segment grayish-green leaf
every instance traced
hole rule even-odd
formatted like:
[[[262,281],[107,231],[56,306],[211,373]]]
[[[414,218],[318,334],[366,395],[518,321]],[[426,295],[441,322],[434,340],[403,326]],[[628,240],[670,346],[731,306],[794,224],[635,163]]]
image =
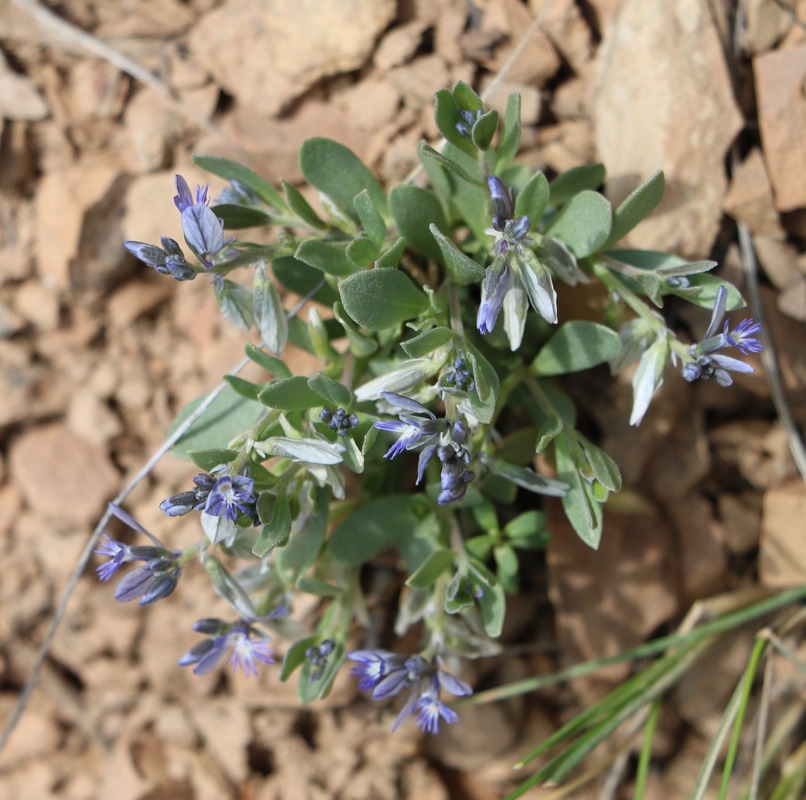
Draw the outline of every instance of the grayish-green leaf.
[[[446,89],[441,89],[436,92],[435,99],[435,119],[438,129],[445,139],[469,155],[474,157],[477,151],[472,142],[461,135],[456,126],[462,119],[459,113],[459,107],[452,93]]]
[[[307,378],[303,376],[293,376],[289,378],[277,380],[263,389],[259,396],[259,400],[263,405],[287,411],[292,410],[303,410],[322,405],[321,397],[308,386]]]
[[[325,273],[339,277],[350,275],[356,271],[356,266],[348,257],[343,249],[315,239],[305,239],[298,247],[294,255],[296,259],[308,265]]]
[[[422,496],[406,494],[378,497],[362,505],[342,520],[332,533],[329,540],[329,547],[334,557],[350,566],[357,566],[370,560],[386,547],[404,538],[417,526],[428,503]]]
[[[427,159],[432,159],[444,167],[448,171],[453,173],[463,180],[475,185],[481,186],[480,182],[474,178],[455,161],[449,158],[437,150],[423,142],[420,146],[419,153]]]
[[[516,218],[524,215],[528,216],[533,230],[538,225],[549,202],[549,183],[542,171],[537,171],[530,179],[516,197],[514,213]]]
[[[376,260],[380,253],[380,248],[367,234],[361,233],[358,237],[349,243],[344,252],[355,267],[368,267]]]
[[[435,582],[451,565],[456,557],[452,549],[438,548],[431,553],[427,558],[407,580],[406,585],[413,588],[430,588]]]
[[[263,343],[271,353],[278,354],[284,350],[288,339],[288,324],[286,314],[273,282],[268,276],[265,269],[265,264],[261,262],[255,271],[254,280],[254,296],[253,300],[255,321],[260,332]]]
[[[397,267],[399,263],[406,246],[406,239],[401,236],[398,240],[379,256],[375,262],[376,269],[393,269]]]
[[[194,154],[192,160],[194,164],[211,173],[230,181],[235,180],[255,193],[266,204],[278,211],[286,211],[287,207],[279,191],[254,172],[238,163],[226,158],[217,156]]]
[[[550,203],[556,207],[562,205],[576,195],[583,191],[596,189],[602,185],[605,175],[605,167],[601,164],[589,164],[572,168],[556,177],[550,184]]]
[[[556,413],[551,413],[542,424],[539,429],[535,448],[536,453],[542,453],[546,448],[562,431],[564,426],[561,418]]]
[[[454,334],[450,329],[443,327],[438,327],[426,331],[408,340],[401,343],[402,349],[412,358],[421,358],[428,355],[436,349],[448,343],[454,338]]]
[[[292,376],[292,372],[284,362],[280,359],[263,351],[251,343],[247,343],[245,347],[246,355],[254,362],[270,373],[279,378],[286,378]]]
[[[562,501],[566,515],[582,541],[594,549],[598,549],[602,531],[602,511],[600,503],[592,498],[592,486],[580,476],[580,466],[575,461],[565,435],[556,438],[555,445],[557,470],[560,478],[569,484],[570,488]]]
[[[342,462],[342,453],[344,449],[343,445],[330,443],[324,440],[308,438],[272,437],[255,443],[255,446],[268,456],[277,456],[287,458],[293,461],[322,465],[334,465]]]
[[[216,299],[223,315],[226,320],[237,327],[247,331],[254,325],[253,294],[249,288],[227,279],[223,279],[220,290],[216,292]]]
[[[664,196],[665,182],[663,171],[659,170],[654,173],[642,184],[638,187],[618,206],[613,215],[613,224],[611,232],[605,247],[612,245],[621,239],[653,211],[659,204]]]
[[[502,128],[496,155],[495,171],[498,175],[512,162],[516,155],[520,144],[521,128],[521,106],[522,102],[521,95],[517,93],[511,93],[508,97]]]
[[[260,495],[259,502],[260,519],[265,521],[257,540],[253,548],[253,553],[261,558],[271,550],[288,542],[292,527],[292,521],[289,502],[286,495],[278,496],[267,492]]]
[[[577,258],[584,258],[598,252],[606,243],[610,235],[612,226],[612,212],[610,204],[604,196],[595,191],[585,190],[576,195],[562,210],[547,231],[549,235],[561,240],[571,249]]]
[[[621,473],[615,461],[606,453],[580,434],[577,434],[577,439],[583,448],[589,464],[597,480],[608,490],[614,492],[620,491],[622,484]]]
[[[352,406],[353,398],[352,393],[348,387],[324,374],[320,372],[308,379],[308,386],[322,398],[327,404],[348,409]]]
[[[404,273],[386,268],[359,272],[339,282],[339,290],[342,303],[349,316],[358,324],[370,330],[382,330],[417,316],[428,308],[428,298]]]
[[[386,213],[386,198],[380,186],[370,171],[353,152],[346,147],[328,138],[315,137],[304,141],[300,151],[300,166],[305,179],[331,198],[341,210],[355,220],[359,219],[353,203],[354,198],[365,189],[383,217]]]
[[[353,204],[362,226],[365,232],[374,243],[380,248],[383,244],[386,234],[386,223],[375,205],[368,191],[364,189],[353,198]]]
[[[291,584],[296,583],[305,571],[315,563],[323,544],[329,518],[329,489],[324,487],[316,490],[316,500],[314,510],[309,507],[293,523],[291,536],[287,544],[274,555],[276,567]]]
[[[442,263],[442,253],[430,230],[430,225],[435,225],[441,231],[448,231],[449,227],[441,204],[434,193],[420,187],[408,185],[399,185],[392,189],[389,196],[389,204],[390,212],[401,234],[415,251]]]
[[[243,397],[253,400],[257,400],[259,394],[263,386],[246,380],[234,375],[224,375],[223,380],[231,386],[233,390]]]
[[[327,225],[319,216],[310,205],[306,199],[294,186],[283,180],[282,185],[289,205],[292,211],[304,222],[313,228],[318,230],[322,230],[326,229]]]
[[[568,489],[568,484],[564,482],[542,476],[533,470],[513,465],[496,458],[485,456],[481,460],[493,473],[528,491],[538,494],[563,497]]]
[[[333,306],[333,310],[334,316],[343,327],[347,336],[350,350],[353,354],[359,357],[366,357],[370,355],[378,349],[378,344],[376,340],[360,332],[355,324],[345,312],[340,302],[336,301]]]
[[[471,131],[471,137],[476,147],[485,152],[490,146],[498,126],[499,116],[496,110],[492,109],[482,114],[474,124]]]
[[[431,223],[429,228],[437,243],[442,253],[443,261],[452,279],[462,285],[476,283],[484,279],[485,269],[457,247],[453,240],[443,234],[435,224]]]
[[[555,375],[584,370],[615,358],[621,350],[620,335],[605,326],[585,320],[574,320],[564,323],[560,327],[539,352],[532,365],[533,370],[540,375]]]

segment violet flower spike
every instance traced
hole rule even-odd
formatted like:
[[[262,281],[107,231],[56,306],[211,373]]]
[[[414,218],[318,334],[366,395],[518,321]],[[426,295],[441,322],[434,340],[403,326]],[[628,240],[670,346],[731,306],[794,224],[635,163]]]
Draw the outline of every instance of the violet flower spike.
[[[224,475],[215,482],[207,497],[204,508],[204,512],[212,516],[224,517],[231,522],[235,522],[240,512],[252,517],[257,499],[254,490],[254,480],[246,476],[240,475]]]
[[[247,677],[252,675],[257,676],[259,664],[268,665],[274,663],[273,651],[268,639],[257,633],[250,622],[243,619],[231,624],[216,618],[199,620],[193,626],[195,630],[213,634],[192,648],[178,662],[181,667],[195,664],[193,672],[198,675],[207,675],[220,664],[227,652],[231,650],[229,661],[234,673],[241,669]]]

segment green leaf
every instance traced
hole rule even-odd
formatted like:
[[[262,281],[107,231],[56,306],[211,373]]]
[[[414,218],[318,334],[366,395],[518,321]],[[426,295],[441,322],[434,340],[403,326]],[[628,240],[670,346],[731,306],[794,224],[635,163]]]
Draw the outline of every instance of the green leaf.
[[[612,492],[620,491],[622,486],[622,479],[620,471],[614,460],[606,453],[580,434],[577,434],[577,440],[582,446],[591,469],[597,480],[607,489]]]
[[[495,173],[500,174],[513,160],[517,154],[520,145],[521,129],[521,111],[522,99],[520,94],[512,92],[508,97],[499,143],[496,156]]]
[[[300,296],[307,296],[317,285],[322,283],[323,276],[322,272],[298,260],[292,256],[285,256],[272,260],[272,270],[277,280],[284,286]],[[316,293],[313,298],[316,301],[328,306],[338,299],[337,292],[325,283]]]
[[[737,288],[729,282],[711,275],[704,274],[692,275],[689,280],[690,284],[687,288],[666,288],[669,293],[677,295],[698,306],[709,309],[713,307],[719,287],[723,286],[727,291],[726,310],[731,311],[744,308],[746,304]]]
[[[297,410],[305,410],[322,405],[322,398],[309,387],[307,378],[303,376],[293,376],[289,378],[276,380],[261,391],[258,400],[265,406],[276,408],[286,411]]]
[[[441,263],[442,257],[441,251],[431,233],[429,226],[434,223],[440,231],[448,231],[449,227],[441,204],[433,192],[416,186],[401,185],[393,188],[389,196],[389,209],[400,233],[406,240],[411,248],[417,252]]]
[[[204,471],[209,472],[219,465],[231,463],[238,455],[238,450],[209,448],[204,449],[188,451],[187,456],[193,463]]]
[[[610,204],[604,196],[594,191],[586,190],[576,195],[563,209],[547,231],[548,234],[559,239],[567,244],[577,258],[583,258],[594,254],[604,246],[610,235],[612,224],[612,213]]]
[[[284,544],[289,538],[292,526],[292,521],[288,497],[284,494],[279,496],[269,492],[264,492],[258,498],[258,512],[261,520],[265,521],[252,552],[261,559],[271,550]]]
[[[291,584],[296,583],[302,574],[316,561],[323,544],[329,518],[329,487],[323,487],[316,490],[316,511],[301,519],[296,519],[296,529],[287,544],[275,554],[275,566]]]
[[[172,453],[179,457],[189,459],[188,452],[213,448],[226,448],[231,440],[245,431],[251,430],[264,410],[259,403],[240,396],[228,386],[216,398],[200,417],[190,427],[173,448]],[[186,405],[178,414],[169,429],[169,435],[186,419],[190,416],[206,397],[205,394]]]
[[[211,173],[230,181],[235,180],[255,193],[264,203],[278,211],[286,211],[287,207],[280,192],[253,171],[232,160],[217,156],[194,154],[192,160],[194,164]]]
[[[509,540],[516,540],[515,543],[518,546],[517,540],[529,538],[545,530],[546,524],[546,514],[536,510],[530,510],[519,515],[505,525],[503,533]]]
[[[400,237],[397,241],[379,256],[375,262],[376,269],[393,269],[397,267],[399,263],[406,246],[406,238]]]
[[[300,151],[300,168],[307,181],[330,197],[342,212],[358,222],[359,217],[353,204],[354,198],[365,189],[382,216],[386,216],[386,199],[382,189],[370,171],[350,149],[328,138],[315,137],[304,141]]]
[[[457,247],[455,243],[441,232],[437,226],[432,223],[429,228],[439,247],[442,254],[442,259],[452,279],[461,285],[476,283],[484,279],[485,269]]]
[[[285,682],[301,664],[305,663],[306,659],[305,653],[310,646],[319,644],[322,638],[318,635],[314,635],[295,641],[287,650],[283,662],[279,678],[281,682]]]
[[[233,390],[243,397],[253,400],[257,400],[258,395],[263,387],[262,386],[241,378],[237,376],[228,374],[223,376],[223,380],[231,386]]]
[[[455,126],[463,119],[459,113],[459,107],[452,93],[446,89],[439,89],[435,95],[435,121],[440,132],[446,140],[470,156],[475,158],[477,151],[472,142],[461,135]]]
[[[373,263],[379,255],[381,249],[364,232],[348,244],[345,250],[346,255],[355,267],[367,267]]]
[[[466,354],[470,362],[474,377],[475,391],[470,395],[471,407],[474,414],[480,423],[487,424],[492,421],[499,392],[499,380],[496,371],[478,349],[470,342],[466,340],[465,347]]]
[[[478,180],[474,178],[455,161],[451,159],[427,144],[423,143],[420,147],[419,151],[422,156],[435,161],[440,164],[447,170],[453,173],[466,182],[479,186],[483,185]]]
[[[225,229],[241,229],[266,226],[272,224],[272,217],[265,212],[259,209],[232,204],[221,204],[212,207],[212,210],[217,217],[223,221]]]
[[[334,557],[350,566],[357,566],[368,561],[386,547],[399,539],[405,538],[418,523],[429,503],[423,496],[413,495],[391,495],[373,499],[358,508],[342,520],[332,533],[329,540],[329,546]]]
[[[323,597],[336,597],[342,594],[344,590],[326,582],[311,576],[302,575],[297,582],[295,588],[302,592]]]
[[[617,356],[621,348],[621,342],[618,334],[605,326],[585,320],[576,320],[563,323],[539,352],[532,364],[532,369],[539,375],[556,375],[583,370],[611,360]]]
[[[664,196],[665,182],[663,171],[659,170],[654,173],[642,184],[633,191],[618,207],[614,213],[611,233],[605,245],[607,247],[620,240],[653,211],[659,204]]]
[[[344,447],[339,444],[334,444],[321,439],[303,438],[295,438],[275,436],[255,443],[255,446],[268,456],[279,456],[293,461],[324,465],[334,465],[342,462],[342,454]]]
[[[308,386],[328,404],[348,409],[352,406],[353,400],[353,395],[349,388],[335,380],[320,372],[313,376],[307,380]]]
[[[538,432],[535,453],[542,453],[546,448],[562,431],[564,426],[561,418],[555,413],[551,413],[542,424]]]
[[[570,488],[562,501],[566,515],[582,541],[594,549],[598,549],[602,531],[602,512],[600,503],[593,498],[593,487],[580,476],[580,467],[572,456],[571,449],[564,434],[556,439],[555,444],[557,470],[560,478],[569,484]]]
[[[350,275],[356,271],[356,265],[349,259],[344,250],[316,239],[305,239],[298,247],[294,254],[294,258],[310,266],[327,274],[342,277]]]
[[[367,336],[360,332],[355,324],[345,312],[340,302],[336,301],[333,306],[333,310],[334,316],[344,329],[347,336],[350,351],[357,357],[366,357],[375,352],[378,348],[378,342],[373,338]]]
[[[543,172],[539,171],[534,174],[516,197],[514,213],[516,218],[525,215],[529,217],[532,229],[536,229],[548,204],[549,198],[549,184]]]
[[[482,115],[474,124],[472,128],[471,135],[473,141],[477,148],[482,151],[486,151],[490,146],[498,126],[499,116],[497,110],[491,109]]]
[[[428,308],[428,300],[425,294],[404,274],[396,270],[382,269],[375,269],[357,273],[341,281],[339,287],[342,304],[349,315],[356,323],[370,330],[382,330],[417,316]]]
[[[493,553],[499,575],[508,577],[517,576],[519,567],[518,558],[512,546],[508,544],[500,544],[494,548]]]
[[[380,248],[383,244],[386,234],[387,227],[385,222],[372,199],[368,191],[364,189],[354,197],[353,204],[362,226],[368,237]]]
[[[402,348],[411,358],[421,358],[429,354],[438,348],[453,340],[454,334],[450,329],[443,327],[437,327],[426,331],[408,340],[400,343]]]
[[[486,586],[482,586],[483,594],[478,600],[482,615],[482,620],[486,634],[493,638],[500,636],[503,626],[506,608],[506,600],[503,588],[497,581],[492,573],[479,561],[471,558],[471,564],[476,575],[480,576],[484,575]]]
[[[452,564],[455,558],[455,553],[448,549],[440,548],[433,551],[411,576],[406,580],[406,585],[412,588],[418,588],[422,589],[431,587],[435,582]]]
[[[493,473],[528,491],[538,494],[550,496],[564,496],[568,488],[568,483],[550,478],[543,477],[532,469],[516,466],[496,458],[485,456],[482,461]]]
[[[310,205],[306,199],[294,186],[283,180],[282,184],[288,203],[292,212],[298,216],[301,220],[313,228],[319,230],[323,230],[327,228],[327,224],[319,216]]]
[[[589,164],[572,168],[556,177],[550,184],[550,202],[555,207],[562,205],[582,191],[596,189],[602,185],[605,175],[605,167],[601,164]]]
[[[452,93],[459,108],[466,110],[474,111],[483,110],[484,106],[482,98],[473,90],[471,86],[462,81],[457,81],[452,88]]]
[[[249,288],[225,278],[221,283],[221,288],[215,292],[216,300],[225,319],[232,324],[243,330],[249,331],[254,324],[253,293]]]
[[[255,320],[263,342],[267,349],[272,353],[279,354],[284,350],[288,340],[288,323],[286,314],[273,282],[266,274],[265,263],[261,262],[254,274],[254,293],[253,300]]]
[[[279,378],[287,378],[292,376],[292,372],[282,360],[263,351],[251,343],[247,343],[245,347],[245,351],[248,358],[259,365],[268,372]]]

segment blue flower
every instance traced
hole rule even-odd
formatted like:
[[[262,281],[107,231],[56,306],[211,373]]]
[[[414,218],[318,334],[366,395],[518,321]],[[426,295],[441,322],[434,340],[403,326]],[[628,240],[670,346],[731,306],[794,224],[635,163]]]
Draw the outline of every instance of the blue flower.
[[[196,276],[196,271],[187,262],[179,244],[170,237],[161,237],[161,247],[140,242],[132,241],[124,241],[124,247],[135,257],[161,274],[170,276],[179,281],[193,280]]]
[[[506,187],[497,176],[489,176],[488,182],[493,208],[492,227],[485,232],[495,237],[495,255],[485,274],[481,289],[481,299],[476,322],[479,332],[484,336],[494,329],[499,313],[504,310],[506,331],[513,351],[519,347],[522,340],[527,310],[530,304],[539,315],[552,324],[557,322],[557,298],[549,271],[528,246],[532,242],[528,235],[531,224],[528,215],[514,216],[515,203],[513,190]]]
[[[747,374],[754,372],[753,367],[738,359],[723,354],[719,351],[732,347],[744,355],[760,352],[763,348],[762,342],[753,335],[761,332],[761,325],[750,318],[745,319],[732,330],[726,320],[721,332],[717,333],[726,312],[727,292],[724,286],[720,286],[717,292],[710,322],[702,341],[689,347],[689,359],[682,365],[682,374],[685,380],[690,382],[700,379],[715,379],[720,386],[727,387],[734,383],[730,373],[735,372]]]
[[[359,664],[351,670],[351,674],[359,679],[359,688],[364,691],[372,690],[373,699],[383,700],[406,690],[411,691],[393,726],[393,732],[408,715],[416,715],[417,724],[423,731],[433,734],[437,733],[440,718],[451,725],[458,720],[458,715],[440,700],[440,690],[444,689],[456,696],[471,695],[472,689],[467,684],[439,668],[437,658],[427,659],[419,655],[409,657],[395,654],[385,650],[361,650],[348,654],[348,658]]]
[[[234,238],[225,239],[223,232],[223,222],[208,206],[208,186],[197,186],[195,198],[186,181],[181,175],[176,175],[175,180],[177,191],[174,201],[181,214],[181,223],[186,242],[206,268],[210,270],[217,264],[225,262],[238,254],[236,250],[227,246],[233,242]]]
[[[475,123],[483,114],[483,109],[477,109],[473,110],[467,109],[458,109],[461,119],[455,123],[455,128],[463,138],[471,139],[472,129]]]
[[[259,664],[267,665],[274,663],[273,652],[267,637],[255,629],[251,622],[243,619],[230,623],[219,619],[210,618],[197,621],[192,627],[198,632],[211,634],[187,653],[178,662],[180,666],[195,664],[193,672],[198,675],[206,675],[219,665],[226,653],[230,651],[229,663],[235,673],[241,668],[246,676],[257,676]]]
[[[378,421],[373,424],[378,429],[398,434],[398,438],[383,457],[391,459],[405,451],[422,448],[419,458],[417,484],[421,481],[428,463],[436,451],[438,440],[443,431],[447,429],[449,423],[443,419],[437,419],[433,413],[417,401],[392,392],[381,392],[383,398],[392,405],[408,413],[400,414],[397,421]]]
[[[130,546],[112,539],[105,533],[95,554],[109,557],[109,561],[97,567],[96,572],[101,580],[108,581],[124,563],[135,561],[144,561],[145,563],[122,578],[115,592],[116,601],[125,602],[141,597],[140,605],[156,601],[170,594],[175,587],[181,574],[181,568],[177,561],[182,554],[182,550],[169,550],[155,537],[119,506],[110,503],[111,512],[134,530],[146,536],[154,542],[154,546]]]
[[[349,430],[358,426],[359,422],[357,415],[353,414],[348,414],[343,408],[339,408],[334,412],[326,408],[320,413],[320,419],[327,424],[328,428],[334,431],[340,436],[344,436]]]
[[[172,517],[184,515],[194,510],[200,510],[204,509],[208,497],[216,481],[212,475],[203,473],[194,477],[193,481],[195,485],[194,489],[178,493],[167,498],[160,503],[159,508],[167,515]]]
[[[225,474],[217,479],[210,490],[205,503],[204,512],[212,516],[224,517],[231,522],[236,522],[240,512],[255,520],[256,516],[255,505],[258,499],[254,491],[254,480],[246,476]],[[226,467],[218,467],[214,471],[226,469]]]

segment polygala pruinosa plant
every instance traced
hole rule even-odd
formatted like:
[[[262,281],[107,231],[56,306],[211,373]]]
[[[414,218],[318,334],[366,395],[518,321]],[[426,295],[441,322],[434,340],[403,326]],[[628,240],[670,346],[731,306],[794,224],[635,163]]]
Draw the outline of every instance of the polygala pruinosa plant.
[[[741,356],[760,351],[759,325],[746,318],[734,326],[724,315],[744,304],[736,288],[709,274],[715,263],[616,246],[660,202],[665,182],[656,172],[614,210],[599,190],[605,173],[601,165],[580,166],[552,179],[515,161],[520,139],[520,97],[511,94],[502,119],[462,82],[436,94],[436,121],[445,141],[439,150],[424,144],[418,150],[429,188],[408,183],[384,191],[364,164],[348,148],[324,137],[305,141],[299,154],[303,175],[320,192],[321,214],[285,181],[280,191],[250,170],[223,158],[197,155],[195,163],[230,183],[212,203],[205,185],[192,189],[178,174],[175,199],[187,248],[165,236],[158,245],[128,241],[125,247],[145,264],[179,281],[209,280],[225,319],[256,336],[245,353],[272,376],[262,385],[227,375],[228,388],[182,438],[174,452],[199,466],[192,485],[160,504],[167,517],[199,515],[200,540],[171,550],[118,506],[114,513],[143,538],[143,544],[127,545],[106,537],[96,552],[109,560],[97,568],[104,581],[135,562],[117,584],[115,599],[148,604],[174,592],[186,567],[200,563],[232,610],[230,619],[200,619],[193,628],[204,637],[178,661],[200,675],[216,669],[225,658],[249,674],[274,662],[270,637],[293,633],[287,617],[301,592],[322,598],[308,632],[288,646],[278,679],[297,673],[302,701],[325,697],[346,658],[363,689],[379,700],[405,694],[395,727],[409,715],[428,733],[458,717],[445,701],[472,691],[459,677],[462,659],[496,654],[509,594],[517,590],[521,553],[543,547],[548,537],[540,496],[558,496],[574,530],[593,549],[602,536],[602,507],[621,486],[620,470],[610,457],[575,428],[575,406],[563,389],[561,376],[607,363],[615,374],[635,361],[631,425],[639,425],[671,365],[688,381],[712,379],[729,388],[732,373],[753,371]],[[362,636],[352,622],[366,623],[360,571],[382,551],[395,547],[404,578],[393,632],[400,636],[416,624],[420,642],[417,652],[400,653],[369,646],[347,652]],[[668,328],[658,310],[670,294],[711,311],[711,322],[702,342],[684,343]],[[591,281],[601,286],[603,322],[563,318],[558,296]],[[288,341],[316,356],[322,368],[311,376],[293,375],[281,357]],[[306,322],[284,308],[278,286],[333,310],[326,315],[309,308]],[[261,226],[274,228],[276,244],[259,245],[225,233]],[[251,272],[251,285],[229,278],[235,269]]]

